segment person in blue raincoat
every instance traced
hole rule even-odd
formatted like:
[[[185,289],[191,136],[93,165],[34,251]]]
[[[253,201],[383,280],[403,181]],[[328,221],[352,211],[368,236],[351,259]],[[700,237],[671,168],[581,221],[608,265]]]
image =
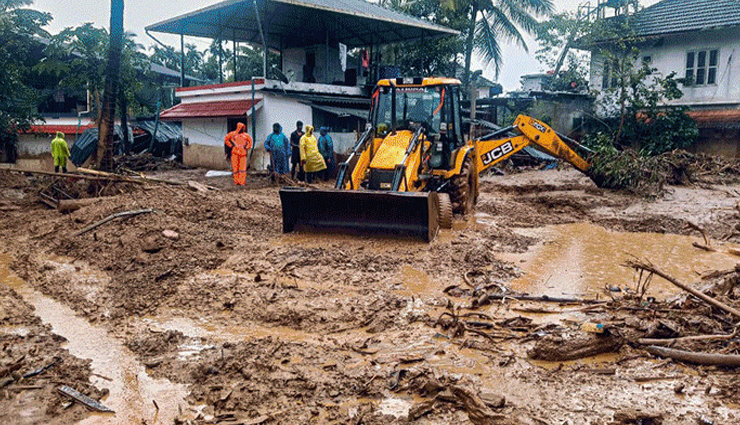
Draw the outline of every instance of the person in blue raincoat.
[[[290,167],[289,163],[291,156],[291,148],[290,143],[286,136],[282,133],[282,129],[279,123],[275,123],[273,126],[273,131],[267,138],[264,145],[271,157],[273,172],[279,175],[284,175],[290,173]]]
[[[328,127],[320,127],[320,136],[318,140],[318,148],[325,162],[327,167],[322,176],[324,180],[331,179],[334,168],[335,158],[332,139],[330,135],[328,135]]]

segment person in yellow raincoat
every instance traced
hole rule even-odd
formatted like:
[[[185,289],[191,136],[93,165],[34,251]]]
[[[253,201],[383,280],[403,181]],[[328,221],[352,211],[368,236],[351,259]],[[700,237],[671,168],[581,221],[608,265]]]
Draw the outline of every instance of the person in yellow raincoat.
[[[306,133],[301,137],[299,145],[301,165],[306,175],[306,182],[311,183],[316,174],[326,169],[327,167],[323,157],[319,151],[316,137],[313,135],[314,129],[312,126],[306,126]]]
[[[66,166],[68,157],[70,156],[69,148],[67,143],[62,132],[57,131],[56,136],[51,143],[51,151],[54,162],[55,172],[59,172],[60,166],[64,173],[67,173],[67,168]]]
[[[227,159],[230,159],[232,166],[232,172],[235,185],[245,185],[246,181],[247,157],[248,153],[252,146],[253,141],[250,135],[246,133],[246,127],[244,123],[238,122],[236,130],[227,134],[225,138],[225,146],[227,155]]]

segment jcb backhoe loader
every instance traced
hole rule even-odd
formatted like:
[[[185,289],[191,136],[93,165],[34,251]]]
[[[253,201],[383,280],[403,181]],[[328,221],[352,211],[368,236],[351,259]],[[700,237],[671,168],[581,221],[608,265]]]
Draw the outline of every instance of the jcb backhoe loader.
[[[482,139],[468,141],[463,126],[460,104],[460,80],[445,78],[426,78],[402,79],[381,79],[373,91],[368,127],[345,162],[339,165],[335,188],[322,190],[309,188],[285,187],[280,190],[283,215],[283,232],[291,232],[298,228],[356,230],[365,233],[391,233],[411,235],[430,241],[434,239],[440,227],[451,228],[453,212],[464,214],[472,211],[478,196],[478,177],[479,173],[508,158],[528,145],[533,145],[554,156],[570,163],[585,173],[590,165],[570,147],[551,128],[536,119],[520,115],[513,124]]]

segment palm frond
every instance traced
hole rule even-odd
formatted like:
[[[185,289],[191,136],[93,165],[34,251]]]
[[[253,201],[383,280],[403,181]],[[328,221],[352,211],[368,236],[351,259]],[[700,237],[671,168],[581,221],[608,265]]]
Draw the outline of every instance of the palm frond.
[[[503,59],[500,45],[498,42],[496,35],[495,27],[491,26],[487,19],[483,19],[476,22],[476,36],[474,40],[474,49],[479,52],[485,65],[489,65],[492,61],[494,65],[496,77],[498,77],[500,69],[503,63]]]
[[[528,48],[524,39],[521,33],[515,24],[506,13],[499,9],[494,9],[484,13],[484,19],[496,36],[500,36],[509,41],[513,41],[527,52]]]

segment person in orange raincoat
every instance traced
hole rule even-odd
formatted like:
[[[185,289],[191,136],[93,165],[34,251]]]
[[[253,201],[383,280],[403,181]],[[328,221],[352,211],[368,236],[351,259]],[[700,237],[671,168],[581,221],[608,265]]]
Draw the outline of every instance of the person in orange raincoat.
[[[252,137],[246,133],[246,128],[245,124],[241,122],[237,124],[236,130],[227,134],[225,138],[225,144],[227,159],[231,159],[233,177],[235,185],[245,185],[246,181],[247,157],[248,153],[252,146],[253,142]]]

